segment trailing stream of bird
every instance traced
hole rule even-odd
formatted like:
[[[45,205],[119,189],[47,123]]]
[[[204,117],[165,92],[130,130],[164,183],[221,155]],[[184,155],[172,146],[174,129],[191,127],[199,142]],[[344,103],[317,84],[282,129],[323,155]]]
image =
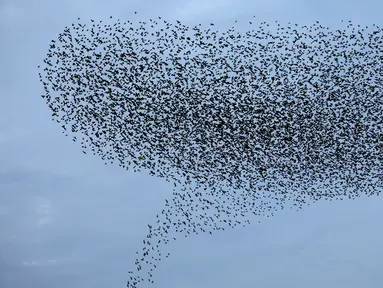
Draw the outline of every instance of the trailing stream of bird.
[[[174,183],[173,198],[166,200],[165,207],[157,216],[157,222],[148,225],[149,231],[143,241],[144,247],[137,254],[136,269],[129,272],[127,287],[136,288],[144,281],[152,282],[157,263],[170,255],[165,253],[166,245],[178,235],[184,236],[249,225],[251,216],[272,217],[275,211],[290,208],[298,209],[322,199],[332,200],[353,199],[363,194],[378,195],[382,187],[383,123],[383,30],[376,26],[361,28],[349,22],[344,30],[331,30],[316,22],[312,26],[282,25],[278,23],[274,32],[268,30],[266,21],[255,31],[255,21],[247,32],[236,32],[235,27],[225,31],[214,30],[215,25],[189,27],[178,21],[171,23],[159,17],[136,23],[117,20],[108,24],[95,20],[66,27],[50,44],[49,51],[39,74],[45,93],[41,95],[52,112],[52,117],[74,141],[81,141],[83,152],[100,156],[103,161],[117,164],[126,169],[143,170]]]

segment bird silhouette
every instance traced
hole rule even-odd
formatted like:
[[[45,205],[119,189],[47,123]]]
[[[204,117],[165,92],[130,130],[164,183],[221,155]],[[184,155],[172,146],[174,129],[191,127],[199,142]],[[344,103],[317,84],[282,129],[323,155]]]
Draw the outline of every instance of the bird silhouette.
[[[45,92],[42,96],[52,113],[52,120],[60,124],[66,136],[74,132],[73,142],[80,141],[83,153],[91,152],[107,163],[116,163],[123,168],[137,172],[145,170],[151,175],[174,183],[172,199],[166,199],[162,212],[158,214],[143,242],[144,247],[137,255],[135,271],[129,271],[128,287],[136,287],[146,279],[152,283],[157,262],[162,261],[164,245],[177,239],[174,235],[209,233],[252,223],[288,207],[298,210],[321,199],[330,200],[354,199],[363,194],[378,195],[382,184],[382,160],[383,150],[382,113],[381,66],[382,29],[373,24],[375,30],[367,34],[364,29],[357,30],[350,21],[345,30],[332,31],[316,22],[311,27],[288,24],[284,28],[278,22],[275,33],[265,30],[270,25],[263,21],[258,30],[253,30],[254,20],[248,22],[252,29],[241,34],[233,28],[226,31],[211,31],[215,26],[212,22],[205,31],[201,26],[189,27],[177,20],[174,24],[157,17],[164,23],[139,21],[137,25],[130,21],[122,23],[117,19],[112,26],[93,20],[86,24],[77,23],[65,28],[49,45],[47,56],[39,67],[39,76]]]

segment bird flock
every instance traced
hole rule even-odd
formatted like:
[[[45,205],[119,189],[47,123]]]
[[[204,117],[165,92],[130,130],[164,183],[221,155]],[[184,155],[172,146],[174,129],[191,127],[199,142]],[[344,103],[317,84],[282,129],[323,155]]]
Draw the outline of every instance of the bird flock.
[[[144,247],[137,253],[136,270],[130,271],[127,287],[135,288],[145,281],[153,282],[153,275],[159,261],[169,256],[163,246],[176,239],[175,235],[208,233],[250,223],[250,219],[274,216],[275,211],[287,208],[299,209],[321,199],[334,200],[353,199],[363,194],[378,195],[382,186],[383,36],[382,29],[374,24],[372,33],[349,22],[344,30],[332,30],[315,22],[312,26],[282,25],[276,21],[274,32],[268,30],[269,24],[262,22],[258,30],[250,29],[245,33],[236,32],[234,26],[226,31],[217,31],[213,22],[204,29],[201,24],[194,27],[183,25],[180,21],[170,22],[159,18],[136,22],[116,20],[109,24],[94,20],[65,27],[56,40],[51,41],[48,54],[38,74],[46,92],[42,96],[52,113],[53,120],[62,125],[63,133],[73,135],[73,141],[80,141],[84,152],[100,156],[106,162],[116,163],[125,169],[145,170],[150,174],[174,183],[173,198],[165,200],[165,207],[156,217],[143,241]],[[249,23],[251,29],[256,24],[254,20]]]

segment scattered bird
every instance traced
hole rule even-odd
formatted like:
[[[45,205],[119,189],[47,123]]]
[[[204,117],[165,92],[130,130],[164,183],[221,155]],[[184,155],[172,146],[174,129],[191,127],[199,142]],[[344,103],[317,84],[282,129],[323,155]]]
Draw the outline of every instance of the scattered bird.
[[[381,70],[382,29],[374,25],[377,30],[369,34],[356,30],[351,23],[346,27],[353,31],[340,30],[332,31],[316,23],[299,31],[297,26],[279,27],[272,33],[263,27],[240,34],[233,28],[227,31],[212,31],[213,23],[204,31],[201,26],[189,27],[178,21],[172,24],[159,18],[163,23],[140,21],[137,25],[129,21],[105,25],[92,19],[90,26],[78,23],[64,29],[57,39],[52,41],[39,76],[45,92],[42,96],[51,110],[53,120],[61,124],[65,134],[78,133],[83,137],[73,137],[73,141],[80,141],[84,153],[91,152],[107,163],[118,163],[123,169],[146,170],[152,175],[174,182],[173,199],[165,201],[163,211],[156,216],[156,223],[148,226],[149,232],[143,241],[144,246],[135,261],[136,271],[129,271],[130,277],[126,287],[136,287],[147,279],[151,284],[157,262],[163,260],[163,249],[179,232],[186,237],[191,234],[207,233],[250,224],[250,220],[273,216],[276,211],[290,207],[298,210],[321,199],[334,200],[353,199],[364,193],[368,195],[378,194],[382,184],[382,158],[383,152],[381,75],[375,72]]]

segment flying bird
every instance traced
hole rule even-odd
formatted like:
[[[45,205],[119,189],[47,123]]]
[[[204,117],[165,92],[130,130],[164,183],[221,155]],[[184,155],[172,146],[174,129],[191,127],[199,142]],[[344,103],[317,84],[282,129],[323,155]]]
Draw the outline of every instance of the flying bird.
[[[189,235],[203,233],[212,234],[216,231],[247,225],[288,207],[298,210],[321,199],[333,200],[354,199],[363,194],[377,195],[382,186],[383,129],[381,120],[383,108],[380,67],[382,29],[374,25],[376,30],[368,34],[349,26],[351,33],[339,30],[333,31],[316,23],[309,27],[288,24],[285,28],[280,23],[272,34],[264,29],[270,25],[263,21],[256,32],[253,26],[245,33],[236,32],[234,28],[224,31],[213,31],[214,23],[204,30],[201,24],[190,28],[179,21],[173,24],[163,19],[165,26],[157,29],[155,21],[141,21],[136,27],[130,20],[122,24],[119,19],[112,25],[95,24],[91,25],[78,23],[66,28],[49,46],[47,56],[39,67],[39,76],[45,92],[42,97],[52,112],[52,120],[59,123],[66,135],[77,134],[72,141],[81,141],[82,152],[97,155],[106,163],[116,163],[124,169],[136,171],[147,170],[152,175],[174,183],[173,198],[165,200],[163,210],[156,215],[156,223],[148,225],[149,231],[143,241],[143,248],[137,255],[135,272],[131,270],[127,287],[136,288],[146,280],[153,283],[154,271],[163,256],[165,245],[176,240],[175,234]]]

